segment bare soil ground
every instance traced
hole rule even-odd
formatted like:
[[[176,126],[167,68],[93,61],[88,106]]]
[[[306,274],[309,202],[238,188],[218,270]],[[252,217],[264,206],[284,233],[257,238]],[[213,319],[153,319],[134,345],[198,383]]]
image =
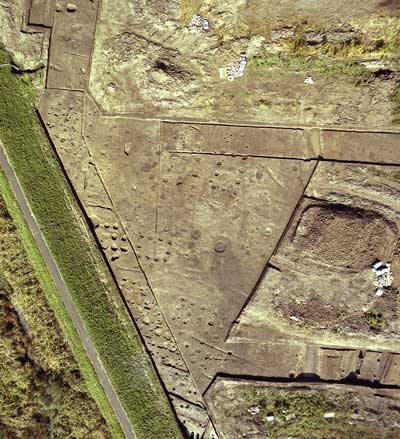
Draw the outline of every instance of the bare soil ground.
[[[399,168],[400,160],[398,134],[400,107],[399,70],[399,3],[395,1],[283,1],[184,0],[180,1],[122,0],[117,8],[112,1],[59,0],[55,9],[46,92],[41,97],[40,112],[66,171],[90,219],[94,231],[167,390],[175,410],[189,435],[215,439],[209,412],[214,415],[222,438],[255,437],[314,437],[303,429],[317,420],[310,412],[300,423],[279,421],[273,428],[264,419],[270,410],[270,401],[262,404],[260,416],[252,417],[243,406],[243,395],[231,389],[229,382],[219,385],[218,375],[277,377],[292,378],[305,373],[336,381],[350,376],[387,385],[399,386],[399,349],[400,319],[398,313],[400,268],[399,231]],[[299,408],[311,393],[327,408],[346,399],[361,407],[362,416],[347,418],[349,406],[339,417],[346,426],[323,422],[315,430],[318,438],[356,436],[399,437],[392,406],[369,391],[330,389],[328,398],[324,389],[308,389],[298,398]],[[370,264],[377,258],[391,263],[395,283],[377,298]],[[220,76],[220,69],[237,60],[243,50],[247,55],[245,74],[231,81]],[[194,13],[208,18],[210,28],[194,34],[187,29]],[[384,431],[363,423],[369,416],[376,421],[383,406]],[[37,0],[36,15],[48,20],[43,2]],[[286,390],[274,390],[277,402],[285,395]],[[309,408],[321,415],[312,396]],[[230,406],[220,415],[226,399]]]
[[[320,163],[293,218],[285,237],[271,260],[270,265],[253,298],[241,317],[237,330],[243,337],[247,330],[258,337],[278,316],[289,333],[314,334],[321,341],[325,334],[330,341],[355,335],[359,344],[363,338],[356,335],[364,333],[367,337],[375,334],[386,335],[389,341],[399,330],[399,314],[398,279],[379,297],[375,295],[374,274],[371,269],[372,263],[377,259],[392,263],[396,273],[398,262],[398,205],[394,196],[399,186],[396,168]]]
[[[90,90],[103,109],[109,112],[184,119],[266,121],[283,124],[316,124],[388,127],[398,124],[399,34],[399,6],[375,0],[366,4],[360,1],[346,2],[318,2],[310,1],[277,3],[269,0],[245,1],[212,1],[132,2],[125,0],[124,7],[115,8],[113,2],[107,0],[102,3],[99,25],[97,29]],[[248,61],[244,76],[231,82],[219,76],[219,69],[238,59],[241,51],[247,52]],[[209,30],[198,33],[188,31],[188,23],[195,12],[209,19]],[[314,82],[310,85],[303,82],[310,75]]]
[[[13,57],[14,63],[22,69],[33,70],[43,67],[47,64],[48,46],[48,35],[44,29],[33,30],[22,33],[20,28],[26,22],[28,11],[26,0],[4,0],[0,2],[0,44],[7,47]]]

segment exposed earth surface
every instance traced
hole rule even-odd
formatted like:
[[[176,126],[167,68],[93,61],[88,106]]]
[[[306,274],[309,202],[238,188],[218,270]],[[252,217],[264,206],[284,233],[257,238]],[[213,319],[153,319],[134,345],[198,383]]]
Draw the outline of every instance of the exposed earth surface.
[[[48,1],[0,0],[0,41],[12,56],[15,74],[30,73],[40,91],[36,102],[38,113],[68,179],[162,383],[185,437],[194,439],[287,438],[400,438],[400,2],[396,0],[345,1],[195,0],[100,0]],[[18,337],[18,349],[25,349],[23,330],[10,306],[6,286],[0,294],[0,313],[8,312]],[[44,384],[33,367],[30,378]]]

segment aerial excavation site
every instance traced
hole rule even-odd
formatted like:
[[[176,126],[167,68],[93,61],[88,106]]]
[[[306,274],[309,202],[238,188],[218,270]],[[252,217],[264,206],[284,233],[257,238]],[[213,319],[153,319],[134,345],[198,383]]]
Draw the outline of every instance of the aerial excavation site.
[[[400,0],[0,0],[0,439],[400,439]]]

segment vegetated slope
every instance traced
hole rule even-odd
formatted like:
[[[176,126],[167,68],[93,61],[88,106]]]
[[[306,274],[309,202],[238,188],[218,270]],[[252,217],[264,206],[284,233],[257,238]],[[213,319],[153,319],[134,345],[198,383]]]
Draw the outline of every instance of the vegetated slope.
[[[400,402],[398,391],[394,389],[379,389],[366,386],[355,386],[348,384],[309,383],[303,382],[281,383],[222,379],[217,381],[213,388],[210,403],[214,410],[215,419],[221,426],[219,433],[221,439],[249,437],[256,439],[281,439],[285,438],[308,439],[400,439],[398,417]]]
[[[78,439],[109,439],[111,435],[97,405],[89,394],[71,350],[63,336],[61,329],[49,305],[21,242],[17,230],[2,198],[0,198],[0,408],[0,438],[43,439],[49,438]]]
[[[376,396],[359,394],[353,391],[339,391],[335,389],[319,390],[290,388],[283,390],[279,389],[266,391],[264,390],[249,392],[245,395],[245,399],[261,410],[255,420],[253,416],[246,416],[249,424],[259,423],[260,430],[265,432],[269,438],[294,437],[312,439],[328,438],[335,439],[347,438],[360,439],[365,438],[398,439],[400,434],[395,422],[398,408],[395,404],[395,400],[385,399],[383,395],[380,401]],[[273,422],[268,421],[267,416],[273,414]]]
[[[34,96],[29,78],[14,73],[8,68],[0,70],[0,140],[3,144],[43,234],[55,259],[104,366],[127,414],[138,439],[177,439],[182,436],[169,404],[148,357],[101,256],[81,217],[81,213],[67,185],[62,172],[33,109],[32,100]],[[0,49],[0,64],[9,62],[8,54]],[[103,399],[97,403],[102,407],[102,413],[106,417],[108,413]]]
[[[115,8],[113,0],[104,0],[101,4],[101,19],[96,27],[96,38],[90,75],[90,91],[97,104],[108,113],[129,113],[133,115],[174,119],[189,118],[207,121],[216,120],[254,122],[293,125],[324,125],[384,128],[400,126],[400,31],[399,8],[380,0],[363,1],[297,0],[274,1],[270,0],[213,0],[147,1],[145,8],[142,1],[121,0],[125,7]],[[247,62],[242,76],[238,74],[240,52],[246,52]],[[205,27],[190,22],[207,18]]]

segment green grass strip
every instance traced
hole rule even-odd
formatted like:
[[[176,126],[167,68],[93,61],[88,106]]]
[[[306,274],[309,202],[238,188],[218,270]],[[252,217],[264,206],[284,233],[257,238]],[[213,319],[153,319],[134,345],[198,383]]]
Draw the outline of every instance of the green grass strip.
[[[32,100],[32,87],[26,79],[11,72],[9,68],[0,68],[0,140],[3,144],[33,212],[40,225],[42,232],[63,276],[75,304],[83,320],[102,362],[126,412],[138,439],[171,439],[180,438],[181,434],[167,399],[127,312],[93,239],[82,220],[79,209],[33,109]],[[0,49],[0,64],[9,62],[8,54]]]
[[[6,204],[8,210],[16,227],[18,235],[21,240],[30,262],[35,271],[36,275],[50,305],[77,362],[91,397],[95,400],[107,424],[113,439],[124,439],[124,434],[100,383],[72,322],[59,295],[49,272],[30,231],[27,225],[6,177],[2,170],[0,173],[0,193]]]

